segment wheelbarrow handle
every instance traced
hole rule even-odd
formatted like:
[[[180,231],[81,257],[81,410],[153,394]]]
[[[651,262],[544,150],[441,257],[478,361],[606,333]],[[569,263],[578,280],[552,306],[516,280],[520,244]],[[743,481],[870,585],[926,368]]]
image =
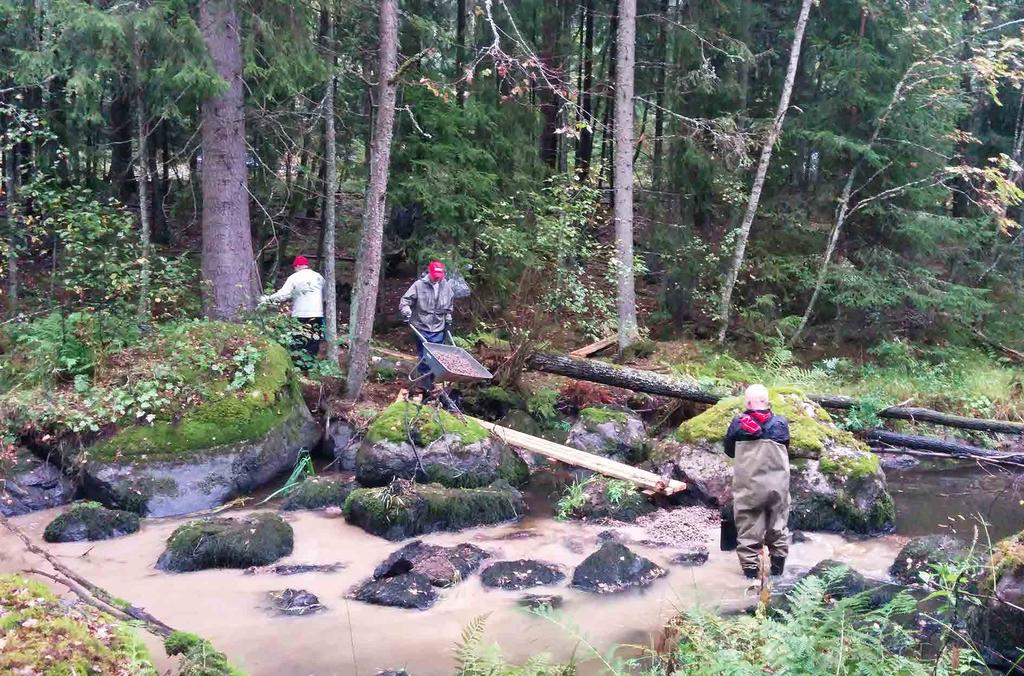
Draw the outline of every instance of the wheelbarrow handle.
[[[421,342],[426,343],[430,342],[416,327],[411,324],[409,324],[410,327]],[[451,345],[455,345],[454,339],[450,331],[445,331],[445,335],[446,335]]]

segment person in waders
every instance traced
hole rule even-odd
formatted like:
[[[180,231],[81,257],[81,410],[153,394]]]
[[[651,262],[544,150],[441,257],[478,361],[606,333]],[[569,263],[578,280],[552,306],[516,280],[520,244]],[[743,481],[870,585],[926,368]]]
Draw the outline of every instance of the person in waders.
[[[291,345],[292,351],[303,351],[312,359],[317,359],[324,330],[324,305],[323,292],[325,281],[321,275],[310,268],[308,259],[300,254],[293,261],[294,273],[288,277],[281,289],[274,293],[260,297],[260,305],[268,303],[278,304],[287,301],[291,301],[291,316],[299,322],[299,329],[292,337]]]
[[[751,385],[745,392],[746,410],[732,420],[725,437],[725,453],[734,460],[734,473],[733,484],[735,525],[737,534],[737,553],[744,576],[755,579],[759,573],[759,556],[763,545],[769,549],[771,575],[779,575],[783,573],[789,546],[790,472],[788,453],[790,434],[787,419],[771,412],[768,390],[762,385]]]
[[[416,336],[420,362],[418,370],[421,378],[417,379],[418,389],[422,389],[423,394],[429,395],[433,387],[433,376],[423,361],[425,354],[423,339],[434,344],[442,344],[446,335],[451,333],[455,291],[452,284],[447,278],[444,265],[439,261],[433,261],[428,264],[427,272],[411,285],[401,299],[399,309],[403,320],[415,328],[424,337]]]

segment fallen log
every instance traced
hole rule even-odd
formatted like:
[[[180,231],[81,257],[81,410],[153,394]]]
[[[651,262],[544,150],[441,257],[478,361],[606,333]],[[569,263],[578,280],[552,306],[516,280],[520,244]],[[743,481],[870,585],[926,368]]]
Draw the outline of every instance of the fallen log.
[[[722,397],[700,389],[692,384],[683,380],[642,370],[621,367],[590,359],[576,359],[563,355],[538,352],[529,359],[528,366],[534,370],[659,395],[710,404],[717,403]],[[959,416],[919,407],[892,406],[877,412],[878,417],[930,423],[950,427],[977,431],[1020,435],[1024,433],[1024,423]],[[837,410],[847,410],[859,405],[859,400],[848,396],[810,394],[808,398],[826,408]]]
[[[959,442],[931,437],[903,434],[877,428],[864,430],[863,437],[871,445],[878,444],[900,448],[906,448],[934,452],[949,456],[997,461],[1016,462],[1024,461],[1024,454],[1018,454],[1008,453],[986,449]]]

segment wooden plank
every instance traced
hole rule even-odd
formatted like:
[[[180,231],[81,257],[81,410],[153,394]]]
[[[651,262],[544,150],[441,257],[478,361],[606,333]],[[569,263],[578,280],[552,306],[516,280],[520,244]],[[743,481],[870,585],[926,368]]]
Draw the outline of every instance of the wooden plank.
[[[570,356],[578,358],[585,358],[597,353],[617,343],[617,335],[612,335],[583,347],[569,353]]]
[[[672,495],[686,489],[686,484],[680,481],[663,478],[656,474],[599,456],[530,435],[485,421],[468,416],[507,444],[521,448],[570,465],[581,467],[615,478],[630,481],[643,488],[667,495]]]

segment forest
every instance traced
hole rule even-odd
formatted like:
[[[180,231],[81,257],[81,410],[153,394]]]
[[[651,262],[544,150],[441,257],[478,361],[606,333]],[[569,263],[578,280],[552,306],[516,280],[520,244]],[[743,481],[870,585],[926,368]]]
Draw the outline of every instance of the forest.
[[[1024,14],[1019,0],[38,0],[0,0],[0,520],[0,547],[19,551],[0,566],[0,672],[127,674],[605,674],[776,673],[1024,673]],[[723,540],[733,521],[733,464],[720,443],[750,384],[767,385],[772,410],[789,419],[793,542],[788,573],[745,584]],[[437,330],[487,375],[414,396],[422,362],[399,301],[435,261],[463,292]],[[309,351],[298,338],[311,317],[267,301],[307,265],[322,281],[323,341]],[[301,615],[314,631],[290,644],[276,614]],[[342,655],[321,655],[314,633],[332,631]],[[282,589],[281,566],[297,568],[299,589]],[[273,610],[251,621],[256,594]],[[63,621],[58,608],[68,593],[78,601]],[[222,578],[186,575],[210,567]]]

